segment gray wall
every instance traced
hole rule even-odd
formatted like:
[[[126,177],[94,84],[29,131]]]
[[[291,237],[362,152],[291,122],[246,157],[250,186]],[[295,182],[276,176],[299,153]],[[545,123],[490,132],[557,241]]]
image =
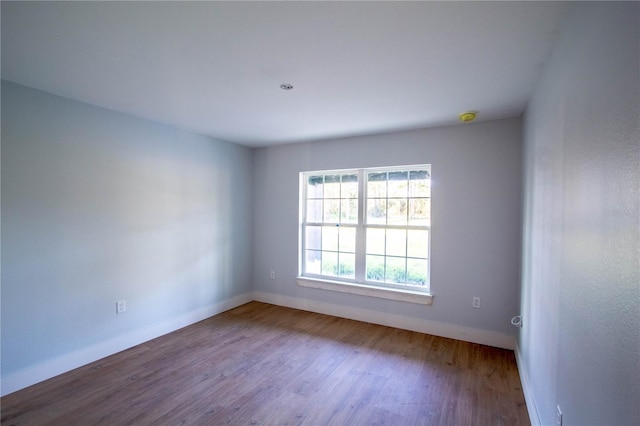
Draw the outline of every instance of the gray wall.
[[[529,377],[535,402],[542,424],[555,424],[556,405],[560,404],[566,425],[640,425],[640,134],[639,125],[640,109],[640,3],[580,3],[574,10],[538,84],[525,118],[525,183],[522,308],[524,323],[519,342],[523,374]]]
[[[352,308],[376,310],[382,316],[387,313],[443,322],[504,333],[515,333],[509,321],[519,310],[521,182],[521,119],[506,120],[354,138],[262,148],[256,150],[254,156],[255,175],[254,190],[254,289],[258,291]],[[315,289],[297,287],[295,279],[298,272],[298,222],[299,171],[414,164],[432,163],[432,260],[431,289],[435,296],[433,307]],[[472,296],[481,296],[482,310],[472,309]],[[269,279],[270,270],[276,271],[276,280]]]
[[[249,149],[41,92],[11,83],[2,82],[2,374],[5,375],[146,326],[175,317],[251,291],[252,153]],[[128,310],[124,315],[115,315],[115,301],[126,298]]]

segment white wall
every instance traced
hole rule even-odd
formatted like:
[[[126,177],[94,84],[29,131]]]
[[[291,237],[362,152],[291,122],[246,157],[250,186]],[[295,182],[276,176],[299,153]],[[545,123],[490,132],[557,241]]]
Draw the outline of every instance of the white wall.
[[[521,119],[506,120],[371,136],[262,148],[255,150],[254,213],[254,289],[268,300],[293,302],[288,304],[312,310],[320,306],[333,306],[331,313],[351,317],[353,312],[374,311],[376,321],[385,322],[385,317],[398,317],[456,325],[476,330],[487,330],[509,336],[515,335],[515,330],[510,324],[510,318],[519,312],[521,182]],[[432,260],[431,288],[435,298],[432,306],[427,306],[296,286],[295,280],[298,272],[298,221],[299,171],[432,163]],[[472,309],[472,296],[481,296],[482,309]],[[276,280],[269,279],[270,270],[276,271]]]
[[[520,336],[521,374],[529,383],[533,402],[528,409],[536,411],[543,425],[555,424],[556,404],[561,405],[565,425],[640,425],[640,107],[640,3],[577,3],[545,69],[526,114],[525,123],[525,187],[522,310],[525,322]]]
[[[3,394],[9,376],[85,351],[110,340],[118,348],[117,339],[138,331],[196,313],[206,316],[217,305],[251,292],[252,152],[248,148],[181,131],[166,126],[59,97],[3,81],[2,86],[2,362]],[[115,302],[126,299],[128,312],[116,316]]]

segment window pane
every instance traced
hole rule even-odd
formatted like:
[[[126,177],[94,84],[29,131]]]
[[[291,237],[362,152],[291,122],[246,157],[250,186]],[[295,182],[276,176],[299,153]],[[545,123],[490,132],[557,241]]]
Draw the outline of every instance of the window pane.
[[[367,202],[367,224],[386,224],[386,199],[368,199]]]
[[[310,176],[307,181],[307,198],[323,198],[323,176]]]
[[[408,172],[389,172],[388,191],[388,197],[397,197],[406,198],[408,194]]]
[[[406,236],[406,230],[402,229],[387,229],[386,250],[386,255],[397,256],[406,256],[406,243],[407,245]]]
[[[338,227],[332,227],[326,226],[322,228],[322,250],[338,251]]]
[[[305,263],[306,272],[312,274],[321,274],[321,266],[322,252],[319,251],[307,250],[306,255],[306,265]]]
[[[430,175],[428,171],[424,170],[420,171],[410,171],[409,194],[410,197],[430,197]]]
[[[412,259],[407,259],[407,283],[417,285],[425,285],[427,281],[428,264],[428,260]]]
[[[369,173],[367,181],[367,196],[370,198],[385,198],[387,195],[387,173]]]
[[[408,230],[408,242],[407,246],[408,250],[407,256],[411,257],[428,258],[428,231],[424,230]]]
[[[421,198],[417,199],[409,199],[409,224],[416,226],[430,226],[430,198]]]
[[[384,281],[384,256],[378,256],[366,255],[366,279],[372,281]]]
[[[387,220],[387,224],[392,225],[407,225],[407,199],[389,199],[388,202],[387,214],[388,212]]]
[[[372,254],[385,255],[385,229],[369,228],[366,235],[366,254]]]
[[[307,222],[322,222],[323,217],[322,210],[323,203],[322,199],[317,200],[307,200],[306,219]]]
[[[322,248],[321,243],[321,227],[317,226],[306,226],[305,244],[307,249],[319,250]]]
[[[339,264],[338,275],[342,277],[353,278],[355,277],[355,254],[347,254],[339,253]]]
[[[385,278],[385,282],[398,283],[405,283],[406,279],[406,259],[397,257],[386,257]]]
[[[337,223],[339,222],[340,212],[340,199],[324,199],[324,222]]]
[[[355,253],[356,239],[356,232],[355,228],[341,227],[339,229],[339,251],[344,252]]]
[[[324,198],[340,198],[340,175],[329,175],[325,177]]]
[[[338,268],[338,253],[322,251],[322,274],[324,275],[337,276]]]
[[[357,199],[350,199],[346,200],[344,198],[341,202],[341,223],[357,223],[358,219],[358,203]]]
[[[342,179],[341,198],[351,198],[358,199],[358,179],[357,175],[342,175]]]

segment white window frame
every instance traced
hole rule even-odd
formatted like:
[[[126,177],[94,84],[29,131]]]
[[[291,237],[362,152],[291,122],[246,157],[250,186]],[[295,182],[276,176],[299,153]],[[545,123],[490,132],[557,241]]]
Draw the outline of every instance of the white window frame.
[[[421,304],[431,305],[433,300],[430,288],[431,262],[431,223],[427,226],[402,225],[398,226],[367,224],[366,202],[368,198],[366,177],[368,173],[385,172],[427,170],[431,176],[431,165],[427,164],[354,169],[346,169],[300,172],[299,217],[299,275],[296,282],[300,286],[321,289]],[[333,223],[319,222],[306,223],[307,193],[307,179],[314,175],[334,175],[354,174],[358,175],[358,219],[357,224],[340,224],[335,226],[354,226],[356,230],[356,251],[355,278],[351,279],[347,278],[305,273],[306,251],[305,233],[306,226],[333,225]],[[367,227],[374,227],[404,229],[419,229],[428,231],[428,263],[426,283],[424,287],[366,280],[366,231]]]

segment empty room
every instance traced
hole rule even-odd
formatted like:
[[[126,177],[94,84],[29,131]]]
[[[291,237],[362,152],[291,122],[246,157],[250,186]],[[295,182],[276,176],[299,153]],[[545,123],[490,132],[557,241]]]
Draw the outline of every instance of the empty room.
[[[640,2],[403,2],[241,1],[39,2],[1,1],[1,383],[1,425],[208,425],[212,424],[389,425],[640,425]]]

